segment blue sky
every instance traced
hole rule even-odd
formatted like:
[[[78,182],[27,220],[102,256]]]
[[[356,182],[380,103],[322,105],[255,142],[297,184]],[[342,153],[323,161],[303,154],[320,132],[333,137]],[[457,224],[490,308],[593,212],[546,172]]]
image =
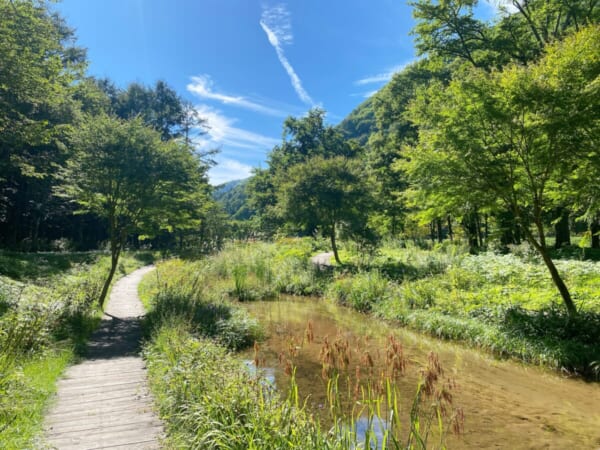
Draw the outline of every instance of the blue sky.
[[[109,78],[122,87],[133,81],[151,84],[160,79],[164,80],[183,97],[191,101],[208,121],[210,129],[198,144],[200,149],[220,148],[217,166],[210,171],[211,184],[248,177],[252,167],[265,166],[266,157],[271,148],[281,140],[283,120],[289,115],[300,116],[315,105],[326,109],[329,123],[336,124],[369,95],[384,85],[395,71],[414,59],[413,39],[409,33],[414,24],[409,6],[402,0],[292,0],[285,2],[246,0],[64,0],[55,7],[76,31],[78,45],[88,48],[89,74]]]

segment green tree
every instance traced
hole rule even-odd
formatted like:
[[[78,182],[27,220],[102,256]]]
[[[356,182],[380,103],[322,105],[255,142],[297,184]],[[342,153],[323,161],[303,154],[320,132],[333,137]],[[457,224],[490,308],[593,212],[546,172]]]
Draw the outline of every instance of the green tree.
[[[416,0],[411,3],[417,24],[413,31],[416,36],[416,46],[419,53],[448,60],[458,59],[466,61],[475,67],[486,69],[499,68],[512,61],[526,64],[537,59],[544,54],[546,46],[583,27],[598,23],[600,16],[600,4],[595,0],[507,0],[496,2],[505,12],[493,22],[486,22],[476,17],[475,8],[481,3],[477,0]],[[511,7],[513,11],[509,13],[506,7]]]
[[[405,166],[416,188],[459,201],[478,196],[480,204],[496,209],[499,203],[513,213],[527,239],[543,259],[570,314],[576,314],[575,305],[546,248],[543,217],[554,206],[552,200],[562,183],[572,177],[572,169],[586,159],[585,149],[597,147],[598,113],[598,75],[600,71],[600,35],[598,27],[590,27],[547,49],[549,53],[539,63],[528,66],[513,65],[500,72],[489,73],[474,69],[453,80],[448,87],[433,86],[420,94],[411,109],[411,118],[419,127],[419,144],[409,151],[410,160]],[[536,233],[531,231],[529,224],[535,225]]]
[[[368,216],[372,203],[368,187],[364,178],[360,161],[339,156],[327,159],[322,156],[316,156],[306,161],[291,167],[280,182],[277,194],[280,208],[285,219],[296,226],[307,228],[318,228],[324,236],[329,237],[336,261],[341,265],[336,240],[336,231],[343,229],[351,236],[365,236],[368,232],[367,224]]]
[[[301,118],[289,117],[284,121],[282,143],[274,147],[268,158],[269,169],[258,169],[248,183],[246,189],[249,205],[257,212],[255,220],[260,223],[260,228],[270,234],[283,224],[281,210],[278,206],[279,198],[277,194],[281,182],[286,179],[286,174],[292,167],[306,162],[314,157],[331,158],[338,156],[352,157],[358,154],[360,149],[354,144],[345,140],[341,131],[325,124],[325,111],[315,108],[310,110],[306,116]],[[309,226],[305,228],[311,231],[314,227]]]
[[[51,13],[43,1],[18,1],[0,0],[0,123],[0,233],[13,247],[26,237],[31,239],[35,248],[41,224],[46,221],[62,207],[52,193],[56,168],[62,166],[70,154],[66,145],[68,131],[77,113],[78,105],[72,95],[86,65],[85,52],[70,45],[73,33],[58,16]]]
[[[105,299],[127,237],[133,234],[152,236],[160,230],[172,231],[177,228],[199,225],[200,208],[207,195],[205,172],[207,167],[183,144],[174,140],[162,141],[160,133],[144,125],[141,118],[123,120],[104,115],[91,118],[82,124],[73,141],[78,151],[65,170],[64,192],[78,204],[81,212],[91,212],[106,220],[109,230],[111,268],[99,300],[101,307]]]

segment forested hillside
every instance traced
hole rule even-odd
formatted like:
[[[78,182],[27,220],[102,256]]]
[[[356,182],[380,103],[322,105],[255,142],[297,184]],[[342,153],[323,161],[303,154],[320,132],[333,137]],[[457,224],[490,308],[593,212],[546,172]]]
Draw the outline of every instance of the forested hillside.
[[[248,206],[248,197],[246,191],[247,179],[245,180],[235,180],[216,187],[214,188],[213,197],[216,202],[221,205],[224,210],[232,220],[246,220],[254,215],[254,211]]]

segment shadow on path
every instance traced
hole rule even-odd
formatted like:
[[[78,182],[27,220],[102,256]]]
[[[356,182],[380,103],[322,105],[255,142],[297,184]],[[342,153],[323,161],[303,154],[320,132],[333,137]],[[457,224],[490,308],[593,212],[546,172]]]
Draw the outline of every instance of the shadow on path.
[[[94,332],[89,341],[83,357],[92,360],[117,358],[127,356],[138,356],[141,348],[140,342],[142,337],[141,318],[135,317],[119,318],[107,313],[105,313],[98,329]]]

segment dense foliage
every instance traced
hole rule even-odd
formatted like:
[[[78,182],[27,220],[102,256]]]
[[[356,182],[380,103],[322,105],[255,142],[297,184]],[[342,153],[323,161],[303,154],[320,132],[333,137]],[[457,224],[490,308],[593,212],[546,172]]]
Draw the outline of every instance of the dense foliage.
[[[0,245],[19,250],[37,250],[94,249],[107,240],[115,241],[115,218],[120,241],[128,240],[135,245],[140,235],[159,238],[152,241],[156,245],[174,245],[175,239],[199,231],[209,205],[206,156],[195,153],[192,143],[194,135],[201,131],[204,123],[191,106],[180,98],[166,83],[159,81],[152,88],[133,83],[125,89],[116,88],[109,80],[98,80],[84,75],[87,64],[85,51],[75,46],[73,33],[46,1],[2,0],[0,4],[1,25],[0,64]],[[165,218],[162,223],[132,216],[141,205]],[[159,173],[147,158],[138,160],[141,147],[146,152],[155,154],[154,161],[163,160],[166,168]],[[142,180],[148,181],[147,186],[119,183],[135,174]],[[129,217],[122,216],[122,210],[129,210]],[[161,184],[160,194],[152,190]],[[173,202],[163,201],[169,196]],[[119,211],[112,211],[117,203]]]

